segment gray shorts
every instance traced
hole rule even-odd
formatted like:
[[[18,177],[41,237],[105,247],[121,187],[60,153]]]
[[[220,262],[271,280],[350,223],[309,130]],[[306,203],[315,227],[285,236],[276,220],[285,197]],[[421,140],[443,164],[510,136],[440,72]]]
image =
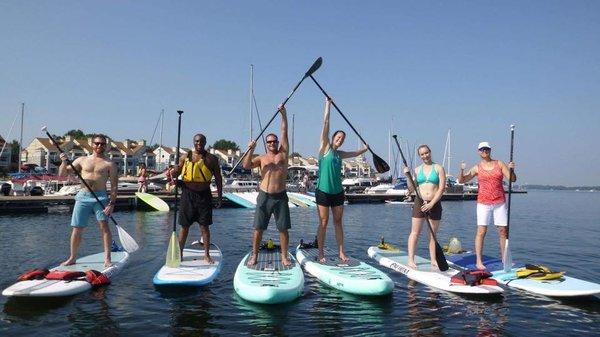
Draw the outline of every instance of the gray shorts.
[[[255,215],[254,220],[254,229],[264,230],[267,229],[271,214],[275,215],[276,224],[278,231],[284,231],[291,228],[291,224],[287,193],[285,190],[281,192],[272,194],[260,190],[258,195]]]

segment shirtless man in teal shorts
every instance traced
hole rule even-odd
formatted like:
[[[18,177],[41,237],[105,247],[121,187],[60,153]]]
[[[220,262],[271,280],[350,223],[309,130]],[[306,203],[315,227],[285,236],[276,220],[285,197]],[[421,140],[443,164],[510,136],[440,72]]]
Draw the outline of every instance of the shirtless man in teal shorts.
[[[256,145],[255,140],[249,143],[250,150],[243,160],[243,167],[249,169],[260,167],[262,180],[260,184],[254,221],[253,244],[252,254],[247,264],[251,266],[257,263],[258,251],[263,232],[267,228],[271,215],[275,215],[277,228],[279,232],[280,240],[282,264],[290,267],[291,262],[288,256],[289,235],[288,230],[291,226],[287,192],[286,191],[286,182],[288,170],[288,153],[289,149],[287,127],[287,117],[285,107],[281,105],[277,108],[281,114],[281,145],[276,134],[266,135],[267,153],[253,158],[253,152]]]
[[[72,230],[70,242],[70,257],[61,265],[71,265],[76,263],[78,249],[82,239],[83,230],[88,226],[90,216],[94,214],[102,233],[104,252],[104,265],[108,268],[111,264],[111,251],[112,235],[107,223],[108,217],[113,212],[117,194],[118,178],[116,164],[105,157],[104,153],[108,145],[106,137],[102,135],[97,135],[93,137],[92,147],[93,151],[91,155],[79,157],[73,161],[73,165],[81,174],[83,178],[105,206],[104,208],[98,203],[90,191],[82,183],[82,189],[75,197],[75,203],[71,222]],[[62,152],[60,156],[62,162],[58,171],[59,176],[63,176],[73,172],[68,163],[68,156]],[[109,178],[111,182],[110,199],[107,194],[106,185]]]

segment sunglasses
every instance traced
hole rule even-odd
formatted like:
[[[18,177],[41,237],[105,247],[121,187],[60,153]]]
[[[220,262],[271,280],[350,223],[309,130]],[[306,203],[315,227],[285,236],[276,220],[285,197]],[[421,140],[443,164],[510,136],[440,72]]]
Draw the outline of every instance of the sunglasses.
[[[107,143],[103,142],[94,142],[93,144],[97,146],[106,146]]]
[[[269,140],[265,142],[269,144],[274,143],[278,143],[278,140]]]
[[[483,152],[485,152],[483,151],[487,152],[491,151],[491,148],[482,148],[478,150]]]

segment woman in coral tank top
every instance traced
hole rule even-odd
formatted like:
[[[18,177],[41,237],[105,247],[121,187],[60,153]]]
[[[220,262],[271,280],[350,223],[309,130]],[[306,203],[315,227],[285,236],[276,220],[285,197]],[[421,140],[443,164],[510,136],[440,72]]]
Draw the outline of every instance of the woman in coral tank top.
[[[464,171],[466,164],[462,162],[458,180],[461,183],[466,183],[477,175],[479,184],[477,203],[477,232],[475,240],[476,264],[478,269],[485,269],[482,259],[483,246],[488,224],[492,215],[499,234],[501,255],[499,256],[504,256],[506,237],[507,213],[504,188],[502,183],[504,178],[509,179],[514,183],[517,179],[514,170],[515,165],[512,161],[507,165],[503,162],[499,160],[493,160],[491,157],[491,145],[487,142],[481,142],[478,146],[479,155],[482,159],[478,164],[470,169],[466,175]],[[512,177],[510,174],[511,170],[512,168]]]

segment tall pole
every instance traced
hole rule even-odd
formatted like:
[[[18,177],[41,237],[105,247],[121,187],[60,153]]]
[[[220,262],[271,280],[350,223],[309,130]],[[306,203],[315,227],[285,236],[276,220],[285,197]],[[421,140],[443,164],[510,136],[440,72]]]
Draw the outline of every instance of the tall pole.
[[[253,89],[253,64],[251,64],[250,67],[251,71],[250,88],[250,141],[254,140],[253,139],[253,98],[254,94]]]
[[[160,171],[163,169],[162,164],[163,163],[162,158],[162,152],[163,142],[162,144],[163,138],[162,140],[163,135],[164,117],[164,109],[162,109],[161,112],[161,123],[160,138],[159,157],[159,161],[160,165],[159,170]]]
[[[450,171],[451,165],[450,166],[451,154],[451,139],[450,141],[451,133],[451,129],[449,129],[448,134],[448,165],[447,174],[450,175],[451,175]]]
[[[294,158],[295,149],[294,148],[294,139],[295,121],[295,114],[292,114],[292,164],[294,164],[295,163]]]
[[[23,136],[24,116],[24,107],[25,103],[23,102],[21,105],[21,119],[20,138],[19,142],[18,159],[18,172],[21,173],[21,156],[23,140]]]

